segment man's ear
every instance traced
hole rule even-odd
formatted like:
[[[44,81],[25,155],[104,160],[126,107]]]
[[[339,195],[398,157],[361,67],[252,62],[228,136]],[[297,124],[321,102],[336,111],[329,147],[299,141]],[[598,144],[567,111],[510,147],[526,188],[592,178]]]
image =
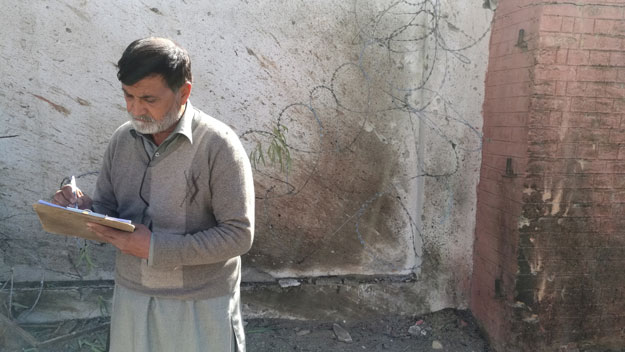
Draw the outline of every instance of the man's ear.
[[[187,81],[179,88],[179,92],[181,93],[181,105],[187,104],[186,103],[191,93],[192,83]]]

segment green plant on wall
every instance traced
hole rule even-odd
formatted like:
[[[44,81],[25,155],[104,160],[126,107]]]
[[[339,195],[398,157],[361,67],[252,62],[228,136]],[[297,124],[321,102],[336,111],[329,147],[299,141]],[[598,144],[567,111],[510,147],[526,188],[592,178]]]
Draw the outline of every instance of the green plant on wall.
[[[88,244],[86,240],[84,244],[81,248],[79,252],[80,254],[78,261],[78,265],[80,265],[84,262],[86,263],[87,269],[87,274],[90,273],[95,266],[91,258],[90,252],[89,249],[89,242]]]
[[[110,316],[110,313],[107,304],[106,300],[100,295],[97,297],[99,309],[102,316]]]
[[[84,339],[79,339],[78,341],[79,349],[84,350],[86,346],[90,352],[105,352],[106,350],[106,343],[100,339],[98,338],[99,339],[94,339],[92,342]]]
[[[262,145],[259,141],[250,154],[250,160],[253,167],[257,168],[258,163],[262,162],[263,165],[266,165],[265,153],[271,164],[279,164],[281,172],[288,172],[290,170],[292,161],[285,134],[289,130],[286,126],[278,124],[273,130],[271,134],[272,138],[270,143],[266,150],[264,150]]]

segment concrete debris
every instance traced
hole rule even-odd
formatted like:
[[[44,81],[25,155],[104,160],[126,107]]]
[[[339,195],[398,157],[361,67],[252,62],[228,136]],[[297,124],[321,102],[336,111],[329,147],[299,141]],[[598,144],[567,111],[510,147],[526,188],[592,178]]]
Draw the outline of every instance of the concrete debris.
[[[508,303],[508,307],[509,306],[513,308],[517,308],[522,309],[527,308],[526,304],[520,301],[517,301],[513,304]]]
[[[534,314],[533,314],[530,316],[522,319],[523,322],[527,323],[534,324],[538,323],[540,319],[539,319],[538,315]]]
[[[577,344],[573,342],[566,345],[563,345],[559,347],[558,352],[580,352],[580,350],[577,345]]]
[[[302,336],[307,335],[311,333],[311,330],[304,329],[299,331],[295,334],[298,336]]]
[[[347,343],[352,343],[353,341],[350,334],[342,327],[338,324],[334,323],[333,326],[333,330],[338,340],[339,341]]]
[[[420,335],[421,329],[419,326],[413,325],[409,327],[408,332],[409,334],[413,336],[417,336]]]
[[[441,342],[437,340],[434,340],[432,343],[432,349],[439,350],[443,349],[443,346]]]
[[[427,331],[424,327],[424,321],[422,320],[418,320],[415,324],[409,327],[408,332],[411,335],[417,337],[421,336],[425,336],[427,335]]]
[[[277,281],[282,288],[295,287],[299,286],[301,285],[300,281],[299,281],[295,279],[281,279]]]

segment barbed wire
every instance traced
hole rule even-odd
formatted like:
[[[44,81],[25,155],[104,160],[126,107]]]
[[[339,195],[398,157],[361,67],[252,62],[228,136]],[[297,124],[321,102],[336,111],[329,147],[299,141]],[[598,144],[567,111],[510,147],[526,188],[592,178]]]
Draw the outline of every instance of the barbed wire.
[[[294,151],[314,157],[313,167],[309,170],[301,186],[296,186],[269,172],[256,169],[255,173],[262,175],[275,184],[267,184],[265,195],[256,197],[263,202],[263,217],[270,233],[275,236],[272,215],[268,201],[277,197],[294,196],[303,190],[318,169],[321,154],[329,151],[323,149],[323,141],[329,131],[313,101],[313,96],[321,91],[327,92],[336,109],[343,112],[362,116],[361,123],[352,127],[358,130],[342,146],[336,145],[334,152],[349,150],[362,135],[366,123],[387,112],[406,113],[416,141],[418,145],[417,128],[427,128],[447,143],[453,152],[452,163],[446,172],[430,172],[423,170],[414,175],[406,177],[403,181],[413,181],[419,178],[430,177],[440,180],[456,175],[462,166],[461,153],[479,152],[482,148],[482,133],[454,108],[454,104],[439,93],[449,78],[449,72],[454,60],[462,64],[471,64],[471,59],[464,52],[480,44],[490,32],[492,23],[488,22],[485,29],[475,36],[469,34],[451,21],[443,13],[443,3],[439,0],[409,1],[393,1],[375,14],[362,18],[359,11],[360,1],[354,0],[352,11],[356,32],[351,44],[360,46],[358,60],[339,64],[333,71],[328,85],[316,85],[309,90],[309,102],[289,104],[281,110],[276,119],[276,125],[285,124],[284,114],[295,106],[303,107],[311,113],[318,126],[318,148],[294,147],[291,141],[288,145]],[[352,222],[358,242],[374,262],[392,270],[402,270],[393,260],[382,258],[368,242],[361,222],[374,203],[385,197],[397,202],[402,209],[406,218],[415,255],[420,258],[423,252],[416,246],[419,241],[421,245],[425,242],[421,229],[402,201],[398,193],[405,192],[400,182],[392,182],[366,199],[354,213],[323,237],[326,242]],[[393,55],[409,55],[425,52],[427,59],[425,70],[413,86],[402,86],[391,80],[382,80],[383,84],[374,87],[375,68],[390,63]],[[352,67],[364,81],[361,91],[365,97],[365,102],[358,106],[348,105],[337,93],[339,80]],[[476,142],[471,145],[466,145],[450,136],[447,130],[439,124],[439,120],[452,121],[466,129]],[[386,52],[386,62],[372,62],[373,68],[366,67],[369,62],[368,49],[383,47]],[[373,89],[389,96],[392,102],[390,106],[372,106]],[[461,37],[453,47],[440,25],[445,24]],[[316,246],[299,258],[296,263],[301,264],[313,257],[321,246]],[[447,219],[453,206],[453,200],[450,196],[446,203],[442,220]],[[256,135],[270,137],[271,133],[266,131],[248,130],[240,136]],[[443,107],[442,113],[430,109],[435,99],[439,99]],[[286,192],[276,194],[276,185],[282,183],[289,185]],[[414,99],[415,95],[425,93],[431,95],[430,99]],[[442,72],[439,82],[432,82],[435,72]],[[387,27],[385,21],[392,17],[393,28]],[[419,122],[419,126],[415,126],[415,120]],[[406,21],[397,23],[398,19]]]

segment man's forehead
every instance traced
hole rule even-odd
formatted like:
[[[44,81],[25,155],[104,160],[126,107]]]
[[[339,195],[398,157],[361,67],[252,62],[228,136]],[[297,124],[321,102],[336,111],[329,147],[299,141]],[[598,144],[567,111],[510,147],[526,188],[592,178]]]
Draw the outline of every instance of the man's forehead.
[[[143,78],[137,82],[131,85],[126,85],[122,83],[122,89],[128,93],[133,92],[139,94],[162,94],[167,91],[171,91],[162,75],[155,74]]]

